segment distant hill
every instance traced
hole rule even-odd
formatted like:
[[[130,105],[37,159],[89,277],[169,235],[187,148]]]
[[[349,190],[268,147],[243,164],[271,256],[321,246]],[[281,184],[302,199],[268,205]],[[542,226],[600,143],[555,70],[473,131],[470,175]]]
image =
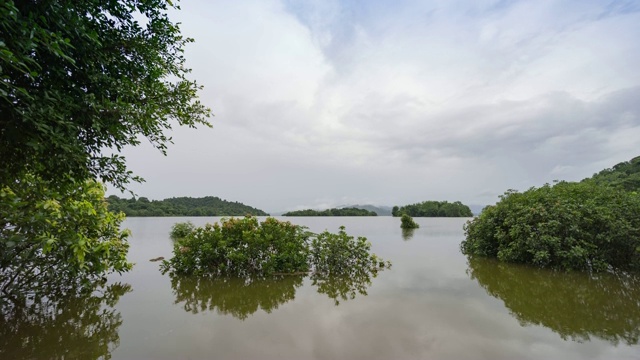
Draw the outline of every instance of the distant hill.
[[[378,216],[375,212],[357,208],[331,208],[333,209],[319,210],[314,210],[310,209],[293,211],[288,212],[283,214],[283,216]]]
[[[590,178],[584,179],[583,182],[594,182],[600,185],[607,185],[620,188],[629,191],[640,191],[640,155],[626,162],[622,162],[615,165],[611,168],[603,170],[595,174]]]
[[[141,216],[216,216],[242,216],[246,215],[267,216],[266,212],[238,202],[232,202],[221,199],[217,197],[210,196],[199,198],[184,197],[170,198],[162,200],[150,200],[144,197],[127,199],[122,198],[112,195],[107,198],[109,210],[117,212],[123,212],[128,216],[132,217]]]
[[[388,206],[384,206],[364,205],[348,205],[344,206],[340,206],[337,208],[355,208],[362,209],[375,212],[378,216],[390,216],[392,215],[391,211],[392,207]]]

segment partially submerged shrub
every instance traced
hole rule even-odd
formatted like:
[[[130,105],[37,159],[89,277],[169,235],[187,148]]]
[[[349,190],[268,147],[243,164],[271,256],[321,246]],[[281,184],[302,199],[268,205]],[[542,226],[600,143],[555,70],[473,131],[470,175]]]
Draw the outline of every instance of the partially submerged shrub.
[[[404,213],[401,217],[401,228],[404,229],[414,229],[419,228],[419,225],[414,221],[412,217]]]
[[[376,271],[380,268],[389,267],[389,263],[368,252],[371,245],[362,237],[355,239],[341,228],[339,234],[333,234],[326,231],[316,235],[306,230],[306,228],[273,218],[268,218],[260,224],[255,217],[248,216],[244,218],[221,219],[220,224],[208,224],[203,227],[194,229],[191,233],[174,244],[173,258],[163,262],[162,268],[164,272],[187,275],[191,274],[200,275],[204,274],[245,276],[252,275],[265,275],[277,273],[305,273],[310,271],[327,274],[349,274],[355,271],[364,270],[370,272]]]
[[[178,223],[174,224],[170,232],[170,238],[176,240],[181,239],[185,237],[191,233],[195,229],[195,225],[192,223],[188,221],[189,222]]]
[[[504,194],[496,205],[485,208],[480,215],[465,225],[466,240],[462,242],[461,249],[464,254],[497,257],[500,261],[533,264],[537,266],[570,270],[585,270],[600,271],[613,269],[630,270],[640,270],[640,195],[590,183],[574,183],[560,182],[554,186],[546,185],[540,188],[532,188],[522,193],[511,191]]]

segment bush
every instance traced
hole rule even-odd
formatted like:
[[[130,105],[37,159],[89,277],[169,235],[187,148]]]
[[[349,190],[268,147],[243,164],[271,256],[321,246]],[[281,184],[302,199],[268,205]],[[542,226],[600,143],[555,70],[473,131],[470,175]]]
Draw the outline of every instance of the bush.
[[[610,187],[596,185],[590,182],[578,183],[561,182],[553,186],[548,185],[538,188],[532,188],[522,193],[507,191],[497,204],[485,208],[479,216],[465,224],[466,239],[462,242],[461,249],[464,254],[494,257],[506,262],[533,264],[537,266],[569,270],[582,270],[599,271],[615,269],[628,270],[640,270],[640,196]]]
[[[419,228],[419,225],[414,221],[412,217],[406,214],[403,214],[401,218],[401,228],[404,229],[414,229]]]
[[[182,223],[177,223],[173,225],[171,230],[170,233],[170,237],[175,240],[181,239],[187,236],[192,232],[194,231],[195,227],[194,223],[189,222],[186,222]]]
[[[379,267],[387,267],[391,265],[370,252],[370,245],[363,236],[355,239],[345,233],[342,226],[338,234],[333,234],[326,231],[316,235],[299,226],[272,218],[268,218],[260,224],[255,217],[248,216],[244,218],[222,219],[220,224],[208,224],[201,228],[197,228],[174,244],[173,258],[162,263],[162,271],[180,275],[200,274],[245,276],[281,273],[296,273],[312,271],[325,274],[349,274],[360,270],[370,272],[377,271]]]

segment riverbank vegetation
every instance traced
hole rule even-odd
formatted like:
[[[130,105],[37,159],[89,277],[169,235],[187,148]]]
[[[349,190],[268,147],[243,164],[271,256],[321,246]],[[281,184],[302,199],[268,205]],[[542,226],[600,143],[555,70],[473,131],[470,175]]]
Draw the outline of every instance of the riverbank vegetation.
[[[126,0],[103,2],[71,2],[9,1],[0,4],[0,27],[2,34],[0,45],[0,115],[0,249],[0,299],[17,298],[17,293],[40,292],[52,278],[65,278],[74,283],[88,283],[113,271],[128,271],[126,234],[118,228],[122,217],[108,211],[104,199],[103,182],[125,191],[129,183],[143,181],[127,169],[125,158],[119,154],[124,147],[140,145],[144,138],[164,154],[171,139],[165,131],[175,126],[211,126],[207,120],[210,110],[198,101],[199,85],[186,77],[191,70],[185,67],[184,47],[193,40],[181,35],[179,24],[170,21],[168,14],[178,7],[170,1]]]
[[[172,258],[162,264],[162,271],[180,275],[260,276],[282,273],[310,273],[328,275],[352,275],[362,271],[372,274],[391,265],[370,252],[371,245],[366,238],[349,236],[342,227],[337,234],[326,231],[319,234],[310,233],[305,227],[272,218],[260,222],[254,217],[248,216],[243,218],[222,219],[220,223],[210,224],[196,228],[185,237],[175,242]]]
[[[331,208],[333,209],[319,210],[314,210],[310,209],[293,211],[288,212],[283,214],[283,216],[377,216],[376,212],[358,208]]]
[[[209,196],[200,198],[184,197],[169,198],[162,200],[150,200],[144,197],[125,199],[112,195],[107,198],[109,206],[109,210],[115,212],[123,212],[127,216],[133,217],[142,216],[156,216],[160,217],[165,216],[242,216],[247,215],[264,216],[268,216],[267,213],[259,209],[237,202],[226,201],[217,197]]]
[[[414,217],[472,217],[473,215],[470,208],[458,201],[451,203],[444,201],[424,201],[424,202],[402,206],[403,207],[394,206],[392,210],[392,216],[399,217],[405,214]]]
[[[638,185],[635,181],[638,173],[640,158],[636,158],[628,162],[619,164],[579,183],[559,182],[552,186],[547,184],[539,188],[532,188],[522,193],[511,190],[506,192],[495,205],[486,207],[478,217],[465,224],[466,239],[460,244],[463,254],[497,258],[502,261],[528,264],[556,269],[597,271],[614,270],[640,271],[640,197]]]

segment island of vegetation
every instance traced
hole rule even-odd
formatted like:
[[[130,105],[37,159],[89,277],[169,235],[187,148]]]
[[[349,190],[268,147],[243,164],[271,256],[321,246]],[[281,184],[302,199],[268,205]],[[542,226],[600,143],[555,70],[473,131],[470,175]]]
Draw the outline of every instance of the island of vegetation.
[[[275,275],[284,273],[288,274],[311,273],[316,276],[332,276],[337,275],[351,277],[375,275],[379,270],[390,267],[390,263],[385,261],[370,253],[371,245],[366,238],[349,236],[342,226],[337,234],[326,231],[319,234],[311,233],[304,227],[270,217],[260,223],[256,217],[248,216],[242,218],[221,219],[220,223],[208,224],[203,227],[194,228],[190,225],[175,224],[170,234],[175,240],[172,259],[163,261],[162,270],[174,275],[211,275],[249,277]]]
[[[512,190],[506,192],[495,205],[486,207],[479,216],[465,224],[466,239],[461,244],[462,252],[470,256],[494,257],[506,262],[533,264],[540,267],[569,270],[604,271],[640,271],[640,156],[630,161],[618,164],[580,182],[559,182],[552,186],[547,184],[539,188],[532,188],[522,193]]]
[[[401,217],[401,228],[406,230],[407,229],[414,229],[419,228],[419,224],[416,223],[412,217],[404,213]]]
[[[126,199],[112,195],[107,198],[109,210],[116,213],[122,212],[127,216],[133,217],[140,216],[151,217],[156,216],[160,217],[165,216],[242,216],[246,215],[267,216],[270,215],[261,210],[238,202],[234,202],[223,200],[217,197],[210,196],[199,198],[184,197],[170,198],[162,200],[150,200],[145,197]]]
[[[293,211],[288,212],[283,214],[283,216],[377,216],[376,212],[358,208],[331,208],[333,209],[319,210],[314,210],[310,209]]]
[[[473,215],[471,209],[467,206],[458,201],[451,203],[444,201],[424,201],[424,202],[402,206],[403,207],[394,206],[392,210],[392,216],[397,217],[401,216],[404,214],[414,217],[472,217]]]

